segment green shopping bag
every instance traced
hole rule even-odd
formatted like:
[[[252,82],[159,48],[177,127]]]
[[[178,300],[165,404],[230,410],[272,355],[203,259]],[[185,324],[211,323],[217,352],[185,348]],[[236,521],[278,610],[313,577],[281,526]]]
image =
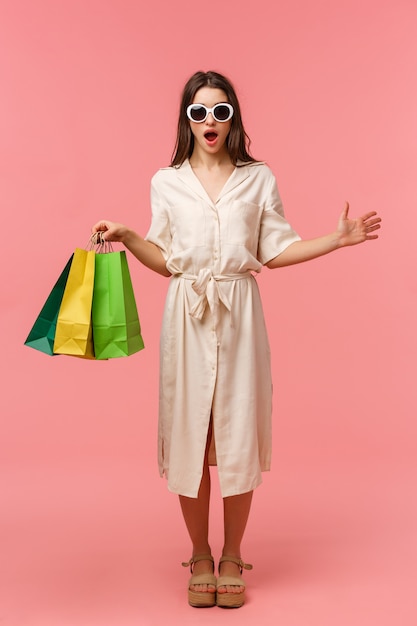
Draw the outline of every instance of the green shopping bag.
[[[77,248],[74,253],[58,316],[53,350],[56,353],[74,356],[80,356],[90,358],[94,358],[91,317],[96,253],[92,250],[88,251],[83,249]]]
[[[139,319],[126,255],[125,251],[99,253],[95,255],[95,273],[92,312],[94,351],[96,359],[104,359],[127,356],[136,353],[144,348]]]
[[[51,291],[24,344],[49,355],[54,355],[53,348],[55,336],[58,315],[66,284],[72,262],[73,256],[72,254],[65,267]]]

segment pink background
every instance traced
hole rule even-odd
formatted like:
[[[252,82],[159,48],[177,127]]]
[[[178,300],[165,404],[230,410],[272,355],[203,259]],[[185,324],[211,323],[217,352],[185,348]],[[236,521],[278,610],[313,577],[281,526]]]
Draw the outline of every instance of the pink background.
[[[234,0],[203,3],[119,0],[0,0],[0,190],[2,218],[1,309],[2,319],[0,621],[6,626],[145,626],[174,623],[229,623],[291,626],[412,625],[416,624],[416,385],[415,381],[416,315],[415,231],[417,6],[414,0],[259,0],[253,4]],[[256,494],[242,555],[256,567],[248,576],[248,603],[238,612],[215,609],[197,612],[186,605],[187,572],[179,566],[190,550],[176,498],[169,494],[155,467],[159,329],[167,281],[129,260],[147,349],[131,358],[99,363],[47,356],[23,346],[26,335],[72,250],[87,243],[91,224],[102,217],[127,222],[144,234],[149,224],[149,180],[157,168],[168,164],[173,146],[180,91],[186,79],[196,70],[215,69],[229,76],[236,85],[255,156],[267,160],[277,176],[288,219],[304,238],[332,231],[345,200],[350,200],[352,215],[376,208],[384,219],[381,239],[307,264],[272,272],[265,269],[259,279],[272,344],[275,399],[273,468]],[[222,542],[220,501],[215,473],[211,544],[217,558]]]

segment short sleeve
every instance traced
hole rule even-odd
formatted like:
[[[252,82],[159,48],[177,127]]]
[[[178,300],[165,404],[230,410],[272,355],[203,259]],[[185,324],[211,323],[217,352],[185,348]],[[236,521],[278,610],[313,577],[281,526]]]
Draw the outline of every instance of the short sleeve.
[[[158,183],[155,175],[151,182],[151,199],[152,219],[150,227],[145,239],[159,247],[165,260],[167,260],[171,253],[171,240],[172,240],[168,213],[166,204],[163,199],[158,188]]]
[[[282,202],[280,197],[275,178],[271,172],[270,188],[261,218],[260,231],[258,245],[258,259],[264,265],[284,251],[289,245],[301,239],[285,218]]]

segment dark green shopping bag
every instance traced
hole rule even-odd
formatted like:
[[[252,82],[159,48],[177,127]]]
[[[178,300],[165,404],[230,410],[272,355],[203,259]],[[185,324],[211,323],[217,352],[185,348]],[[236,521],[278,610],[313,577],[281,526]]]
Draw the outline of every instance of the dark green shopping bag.
[[[139,319],[125,251],[100,253],[95,255],[95,271],[92,313],[94,352],[96,359],[105,359],[128,356],[137,352],[144,348]]]
[[[57,322],[58,315],[64,292],[67,280],[72,263],[73,255],[71,256],[53,288],[32,328],[24,344],[49,355],[54,355],[53,349]]]

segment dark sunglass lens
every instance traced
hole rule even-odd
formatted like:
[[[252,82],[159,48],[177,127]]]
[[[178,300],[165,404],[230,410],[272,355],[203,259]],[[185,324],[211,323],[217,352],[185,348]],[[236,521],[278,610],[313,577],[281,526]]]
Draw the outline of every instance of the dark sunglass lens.
[[[199,122],[203,121],[205,119],[206,115],[206,110],[204,107],[200,106],[196,106],[191,109],[191,116],[194,121]]]
[[[219,104],[214,107],[214,113],[217,120],[222,121],[226,121],[230,116],[230,111],[228,107],[223,104]]]

